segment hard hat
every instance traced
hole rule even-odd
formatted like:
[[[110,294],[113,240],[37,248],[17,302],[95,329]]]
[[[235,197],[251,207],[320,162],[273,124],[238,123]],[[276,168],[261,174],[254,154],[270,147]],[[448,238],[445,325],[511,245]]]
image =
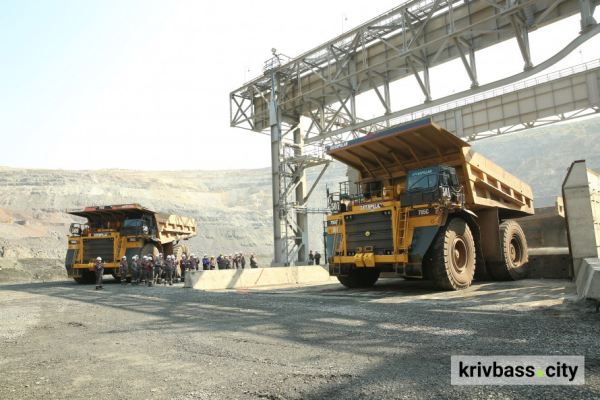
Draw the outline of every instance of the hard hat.
[[[230,257],[232,257],[231,253],[229,256]]]
[[[127,257],[125,256],[123,256],[122,259],[127,259]]]
[[[163,254],[161,253],[159,253],[159,256],[163,256]]]
[[[186,258],[186,255],[184,254],[182,254],[182,258]]]
[[[204,254],[204,257],[207,257],[207,254]]]
[[[96,257],[98,258],[95,260],[100,261],[102,260],[101,257]]]
[[[214,258],[214,255],[213,257],[212,254],[210,258]]]
[[[223,253],[220,253],[220,255],[223,255]]]
[[[149,258],[147,256],[143,256],[143,259],[146,260]]]
[[[149,254],[148,259],[153,259],[152,255],[150,255]]]

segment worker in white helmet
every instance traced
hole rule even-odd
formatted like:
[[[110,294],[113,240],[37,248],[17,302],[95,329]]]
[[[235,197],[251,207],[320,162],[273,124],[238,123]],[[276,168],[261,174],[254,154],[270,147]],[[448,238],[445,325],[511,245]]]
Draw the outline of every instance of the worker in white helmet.
[[[246,261],[244,256],[242,252],[240,252],[239,255],[239,261],[240,267],[241,269],[245,269]]]
[[[127,258],[124,254],[120,263],[120,267],[119,270],[121,282],[122,285],[127,285],[126,278],[128,271],[128,265]]]
[[[161,252],[157,257],[154,264],[154,281],[159,285],[162,281],[162,276],[164,265],[164,260]]]
[[[148,258],[147,256],[143,256],[142,258],[141,265],[141,276],[140,281],[143,283],[147,283],[147,275],[148,277],[147,268],[147,264]]]
[[[139,281],[140,275],[141,266],[138,255],[133,256],[131,267],[132,267],[131,279],[131,283],[133,287],[139,285]]]
[[[147,256],[146,264],[147,276],[148,287],[152,287],[154,284],[154,263],[153,258],[150,254],[149,256]]]
[[[186,272],[189,268],[189,262],[185,254],[182,254],[181,257],[180,266],[180,270],[181,280],[184,281],[185,279],[185,274]]]
[[[104,289],[103,288],[103,283],[102,279],[104,271],[104,264],[101,257],[97,257],[96,261],[94,265],[94,268],[96,276],[96,290]]]
[[[203,268],[203,270],[209,270],[210,268],[210,259],[207,254],[204,254],[204,256],[202,260]]]
[[[165,269],[165,276],[164,285],[167,286],[167,280],[170,286],[172,285],[173,267],[172,256],[168,255],[167,259],[164,263]]]

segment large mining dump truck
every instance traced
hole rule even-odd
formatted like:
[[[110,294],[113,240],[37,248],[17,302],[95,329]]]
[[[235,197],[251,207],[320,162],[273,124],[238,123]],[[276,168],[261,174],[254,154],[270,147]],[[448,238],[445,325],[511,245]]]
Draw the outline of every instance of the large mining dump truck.
[[[182,254],[190,255],[187,245],[177,243],[182,240],[186,240],[197,235],[197,229],[195,219],[153,211],[136,204],[122,205],[96,206],[80,209],[67,209],[66,213],[87,219],[87,222],[71,224],[65,265],[69,276],[79,283],[92,283],[96,280],[93,266],[97,257],[101,257],[105,265],[105,274],[111,274],[118,279],[125,279],[119,272],[120,259],[126,255],[130,271],[133,256],[155,256],[162,252],[164,256],[174,255],[179,259]]]
[[[328,147],[327,155],[358,171],[359,181],[341,183],[339,192],[327,193],[331,213],[327,217],[327,247],[330,275],[336,276],[343,285],[352,288],[372,286],[381,275],[430,280],[440,289],[457,290],[469,287],[476,274],[502,280],[520,279],[525,276],[528,257],[526,240],[522,229],[514,219],[533,214],[533,195],[529,186],[487,159],[471,150],[469,144],[438,126],[429,118]]]

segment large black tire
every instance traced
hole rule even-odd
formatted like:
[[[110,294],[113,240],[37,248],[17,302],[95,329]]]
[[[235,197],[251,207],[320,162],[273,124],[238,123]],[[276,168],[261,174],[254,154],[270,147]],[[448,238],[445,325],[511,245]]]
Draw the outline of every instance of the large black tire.
[[[156,260],[156,258],[160,252],[158,246],[153,243],[149,242],[142,247],[139,254],[139,257],[142,261],[144,256],[152,256],[153,260]]]
[[[95,283],[95,273],[91,271],[84,271],[81,278],[74,278],[75,282],[79,284],[91,284]]]
[[[518,223],[514,221],[503,221],[500,226],[501,261],[488,263],[489,270],[494,279],[503,281],[524,279],[526,275],[528,258],[527,244],[524,232]]]
[[[380,275],[380,271],[378,268],[368,267],[364,267],[360,268],[356,268],[350,269],[348,276],[337,276],[340,283],[348,288],[365,288],[373,286],[378,280]]]
[[[439,230],[425,255],[423,262],[423,268],[427,270],[427,275],[436,287],[445,290],[459,290],[468,288],[471,284],[473,279],[475,270],[476,254],[474,241],[472,233],[466,222],[462,219],[458,218],[452,218],[443,226]]]
[[[178,244],[173,247],[173,255],[177,258],[175,259],[180,260],[182,254],[185,254],[187,259],[188,257],[189,259],[190,253],[188,246],[183,244]]]

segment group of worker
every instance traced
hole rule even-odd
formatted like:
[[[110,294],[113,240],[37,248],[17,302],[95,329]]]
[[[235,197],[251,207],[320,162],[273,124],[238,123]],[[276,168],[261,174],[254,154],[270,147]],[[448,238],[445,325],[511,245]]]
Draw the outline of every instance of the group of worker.
[[[151,255],[143,256],[141,261],[139,256],[133,256],[131,263],[131,283],[133,287],[145,282],[150,287],[163,282],[164,286],[179,282],[179,277],[184,277],[186,271],[199,270],[202,263],[202,270],[233,269],[243,269],[247,266],[244,254],[240,252],[233,255],[226,256],[222,253],[215,259],[214,255],[209,258],[206,253],[201,260],[192,253],[188,259],[184,253],[179,261],[174,255],[167,255],[166,261],[161,253],[155,258]],[[104,264],[101,257],[97,257],[94,267],[96,275],[96,290],[103,289],[102,277],[104,273]],[[126,286],[127,283],[125,277],[127,276],[129,267],[127,256],[123,256],[119,268],[119,273],[122,278],[121,283]],[[258,268],[258,262],[254,253],[251,253],[250,260],[250,268]],[[164,272],[166,278],[162,282],[162,276]]]
[[[311,249],[309,252],[309,263],[310,265],[317,264],[315,265],[320,265],[321,254],[317,251],[316,252],[313,256],[313,253]]]

